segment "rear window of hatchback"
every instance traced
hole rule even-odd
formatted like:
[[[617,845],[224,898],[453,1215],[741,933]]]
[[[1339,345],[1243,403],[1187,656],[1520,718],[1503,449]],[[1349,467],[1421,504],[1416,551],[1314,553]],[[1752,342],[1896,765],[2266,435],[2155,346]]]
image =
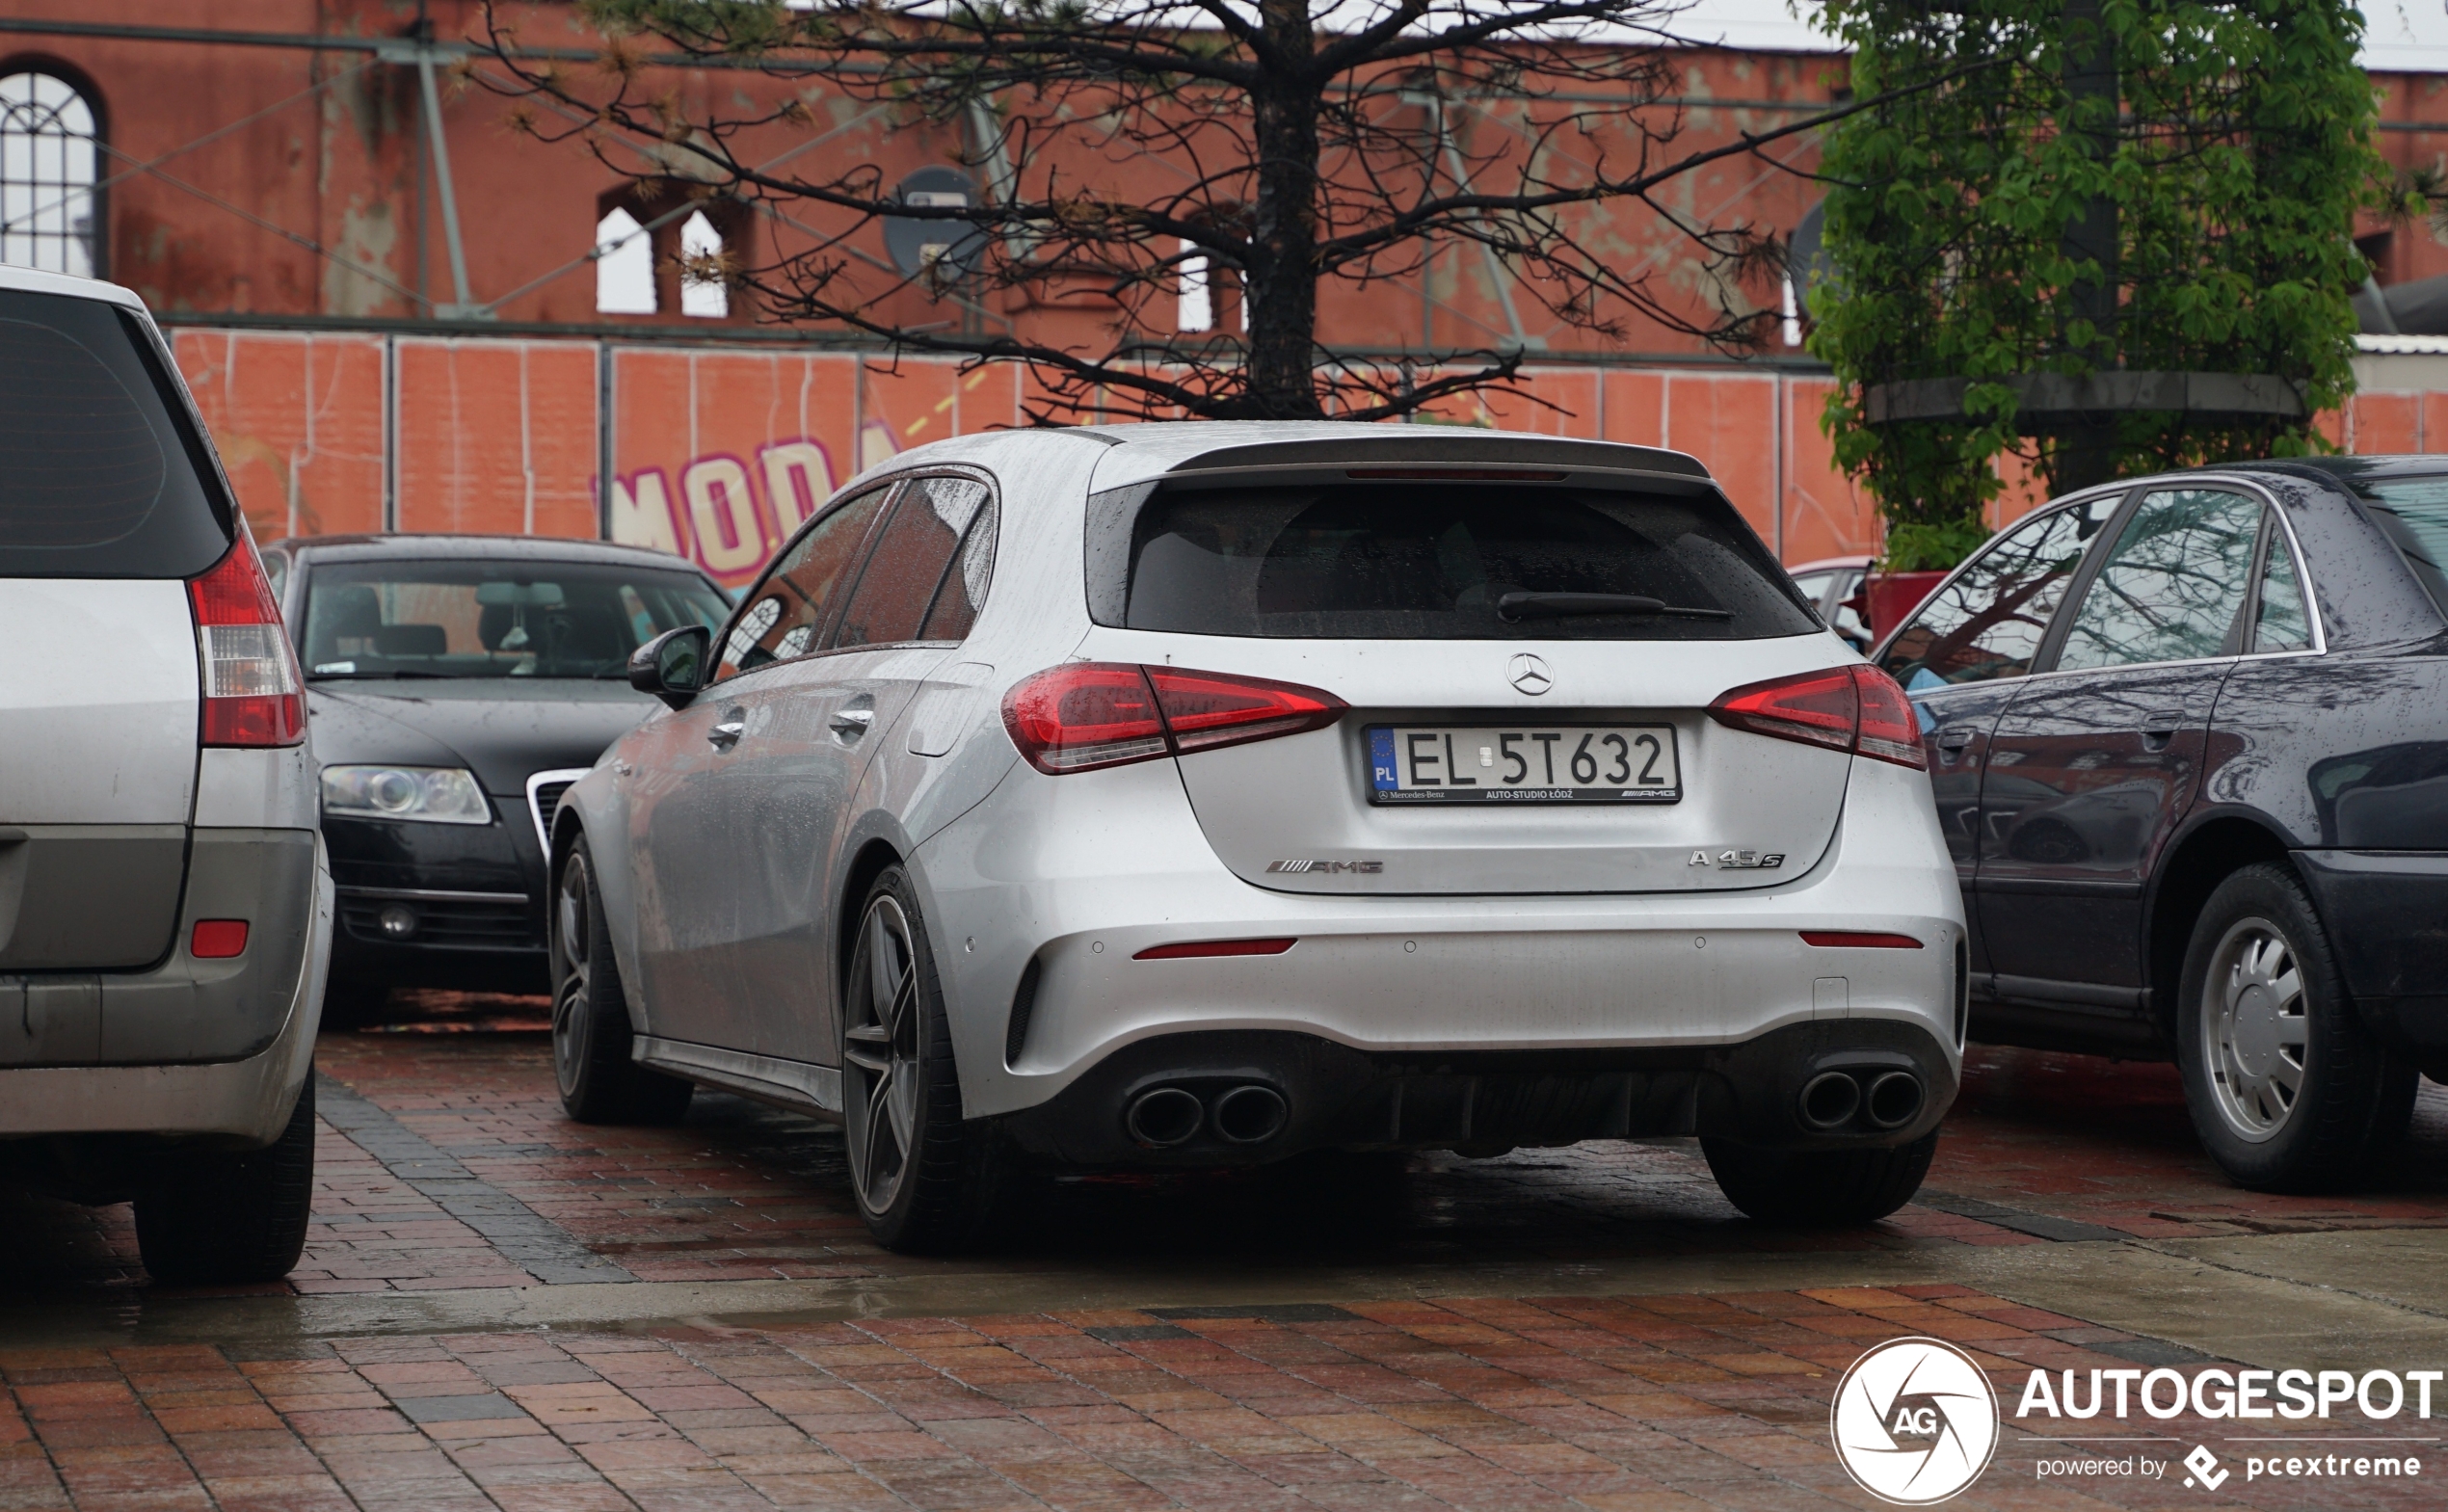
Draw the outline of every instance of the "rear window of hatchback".
[[[1800,635],[1820,627],[1748,527],[1717,499],[1496,482],[1319,483],[1159,489],[1140,506],[1131,529],[1125,582],[1096,593],[1128,628],[1226,636],[1331,639],[1720,641]],[[1555,597],[1526,609],[1539,595],[1652,599],[1638,612],[1607,612],[1604,601],[1581,601],[1562,613]]]

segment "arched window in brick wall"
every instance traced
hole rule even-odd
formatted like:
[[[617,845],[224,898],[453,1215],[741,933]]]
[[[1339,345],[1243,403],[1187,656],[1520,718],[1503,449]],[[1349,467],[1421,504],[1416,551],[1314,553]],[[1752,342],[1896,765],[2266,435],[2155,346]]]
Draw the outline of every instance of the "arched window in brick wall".
[[[97,112],[84,93],[62,77],[33,69],[18,69],[0,76],[0,262],[84,277],[100,276],[101,225],[96,185],[100,153]]]

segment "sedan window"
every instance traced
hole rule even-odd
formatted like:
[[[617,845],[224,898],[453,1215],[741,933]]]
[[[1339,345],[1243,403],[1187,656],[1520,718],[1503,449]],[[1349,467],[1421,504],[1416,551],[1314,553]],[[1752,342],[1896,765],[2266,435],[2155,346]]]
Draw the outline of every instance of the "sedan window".
[[[2058,665],[2062,668],[2090,668],[2204,659],[2223,653],[2246,597],[2263,509],[2257,501],[2223,490],[2179,490],[2149,492],[2128,521],[2074,616]]]
[[[793,659],[811,652],[844,573],[852,564],[891,490],[889,485],[860,494],[821,517],[771,566],[743,600],[744,606],[726,639],[715,681],[778,661]]]
[[[2308,650],[2312,644],[2308,612],[2300,576],[2286,537],[2274,517],[2269,520],[2270,545],[2261,582],[2251,650],[2258,652]]]
[[[1911,690],[2027,675],[2043,637],[2089,542],[2111,518],[2122,497],[2112,493],[2036,516],[2004,532],[1926,604],[1890,645],[1881,667]]]
[[[626,657],[639,646],[662,632],[687,624],[718,625],[727,610],[721,596],[705,579],[686,570],[522,559],[339,561],[312,567],[307,575],[303,654],[310,679],[434,677],[605,677],[625,676]]]
[[[2443,614],[2448,614],[2448,477],[2433,476],[2360,484],[2373,515]]]

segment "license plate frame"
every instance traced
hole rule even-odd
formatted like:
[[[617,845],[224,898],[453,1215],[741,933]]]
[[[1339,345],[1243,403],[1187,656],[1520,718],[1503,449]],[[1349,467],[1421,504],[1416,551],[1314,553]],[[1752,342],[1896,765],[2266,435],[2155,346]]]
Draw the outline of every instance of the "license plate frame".
[[[1545,806],[1603,804],[1654,806],[1678,804],[1685,797],[1676,727],[1669,722],[1554,722],[1503,725],[1488,723],[1372,724],[1366,727],[1369,803],[1388,807],[1464,803]],[[1433,740],[1433,765],[1440,769],[1458,759],[1471,781],[1450,783],[1418,780],[1426,757],[1415,763],[1421,738]],[[1626,769],[1627,781],[1581,783],[1570,764],[1586,755],[1602,779],[1616,765]],[[1544,776],[1559,760],[1568,780],[1562,783],[1530,783],[1530,775]],[[1507,782],[1502,760],[1524,767],[1524,780]],[[1660,756],[1667,764],[1663,782],[1655,781]],[[1610,746],[1609,735],[1623,740],[1620,755]]]

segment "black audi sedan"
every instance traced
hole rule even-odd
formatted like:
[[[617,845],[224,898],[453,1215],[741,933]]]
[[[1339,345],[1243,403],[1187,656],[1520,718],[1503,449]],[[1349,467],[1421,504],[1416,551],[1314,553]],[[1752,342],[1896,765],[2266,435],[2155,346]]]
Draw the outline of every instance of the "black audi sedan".
[[[276,542],[263,552],[307,682],[308,740],[321,768],[321,824],[336,888],[338,913],[325,1019],[335,1025],[364,1020],[395,985],[537,994],[546,992],[544,834],[561,791],[654,705],[628,685],[625,660],[637,646],[681,624],[720,625],[731,606],[716,583],[690,565],[654,551],[593,543],[527,538],[391,535],[306,538]]]
[[[1921,720],[1940,822],[1958,870],[1971,930],[1971,1035],[1992,1043],[2178,1061],[2198,1136],[2229,1177],[2249,1187],[2312,1190],[2355,1182],[2408,1127],[2418,1074],[2448,1081],[2448,457],[2311,459],[2158,476],[2069,494],[2003,530],[1875,650],[1874,659],[1905,685]]]

